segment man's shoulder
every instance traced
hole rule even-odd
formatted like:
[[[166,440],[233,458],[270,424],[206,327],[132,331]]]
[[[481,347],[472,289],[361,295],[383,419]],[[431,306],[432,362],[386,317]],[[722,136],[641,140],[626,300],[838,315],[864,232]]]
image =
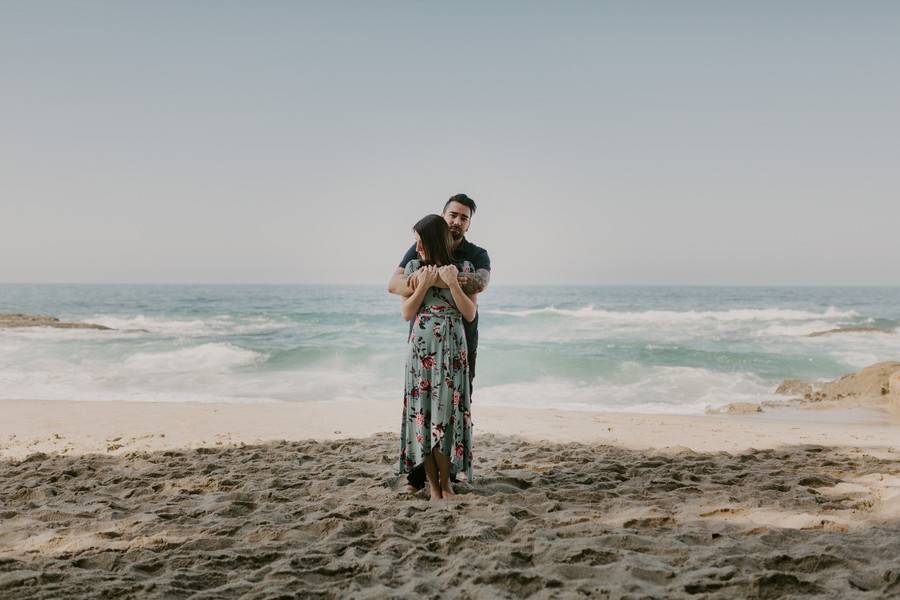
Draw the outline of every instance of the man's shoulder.
[[[458,251],[464,258],[470,256],[475,256],[483,254],[487,254],[487,250],[469,241],[468,239],[464,238],[458,247]]]
[[[470,262],[476,270],[485,270],[490,271],[491,267],[491,262],[487,250],[470,242],[464,238],[457,249],[455,253],[459,260],[465,260]]]
[[[416,245],[414,242],[409,249],[405,253],[399,265],[399,268],[404,268],[413,259],[417,258]]]

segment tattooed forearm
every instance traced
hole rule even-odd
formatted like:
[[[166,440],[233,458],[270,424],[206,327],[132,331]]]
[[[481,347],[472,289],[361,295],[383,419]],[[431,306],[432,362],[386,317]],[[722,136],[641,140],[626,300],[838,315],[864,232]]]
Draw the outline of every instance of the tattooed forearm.
[[[480,269],[474,273],[468,273],[460,276],[460,283],[463,290],[467,295],[471,295],[481,293],[488,285],[490,278],[490,272],[485,269]]]

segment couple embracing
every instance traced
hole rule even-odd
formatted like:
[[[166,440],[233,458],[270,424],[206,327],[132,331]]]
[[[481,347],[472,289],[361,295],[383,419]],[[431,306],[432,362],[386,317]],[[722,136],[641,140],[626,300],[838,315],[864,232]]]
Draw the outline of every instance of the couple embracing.
[[[427,484],[432,500],[446,499],[454,495],[451,483],[461,471],[472,482],[472,431],[471,398],[477,353],[478,331],[477,295],[487,287],[490,275],[490,258],[485,250],[469,242],[465,237],[476,209],[476,203],[463,193],[447,200],[441,215],[428,215],[414,225],[415,243],[404,256],[389,283],[389,291],[402,297],[401,313],[410,323],[400,438],[399,472],[407,475],[407,491],[417,491]]]

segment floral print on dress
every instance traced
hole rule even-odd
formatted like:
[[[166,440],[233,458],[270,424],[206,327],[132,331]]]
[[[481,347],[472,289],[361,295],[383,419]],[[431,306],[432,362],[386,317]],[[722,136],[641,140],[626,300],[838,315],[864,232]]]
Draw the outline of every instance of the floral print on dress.
[[[456,307],[450,291],[444,288],[432,287],[426,293],[415,320],[410,337],[405,372],[404,402],[401,426],[399,472],[407,473],[423,462],[428,453],[435,447],[449,459],[452,471],[465,473],[467,480],[472,483],[472,427],[466,338],[463,327],[463,319]],[[421,266],[419,260],[412,260],[406,265],[406,275],[411,274]],[[460,272],[469,273],[474,272],[472,265],[467,261],[458,266]]]

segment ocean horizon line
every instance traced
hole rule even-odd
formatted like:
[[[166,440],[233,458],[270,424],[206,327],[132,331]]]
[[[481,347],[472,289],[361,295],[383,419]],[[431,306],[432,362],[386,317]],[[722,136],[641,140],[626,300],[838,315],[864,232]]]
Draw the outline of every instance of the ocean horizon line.
[[[786,284],[782,283],[772,284],[760,283],[756,284],[740,283],[554,283],[504,283],[490,283],[490,288],[556,288],[561,287],[584,288],[710,288],[783,289],[870,289],[887,290],[900,289],[900,284],[831,284],[809,283]],[[94,282],[86,281],[68,282],[62,281],[44,282],[0,281],[0,286],[110,286],[177,287],[332,287],[370,287],[383,286],[387,292],[386,282],[145,282]]]

